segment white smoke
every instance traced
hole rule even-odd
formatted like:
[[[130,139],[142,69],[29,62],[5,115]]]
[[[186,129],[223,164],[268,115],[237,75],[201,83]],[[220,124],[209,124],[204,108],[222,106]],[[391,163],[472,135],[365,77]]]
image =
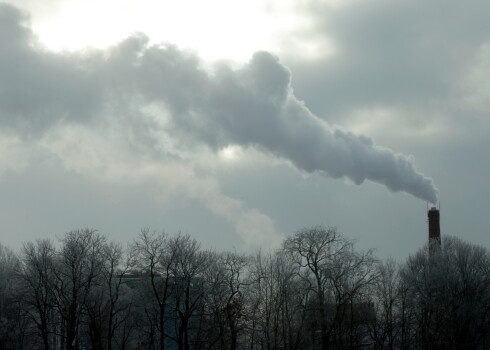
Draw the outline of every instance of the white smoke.
[[[412,157],[397,153],[374,144],[373,140],[363,135],[357,135],[330,125],[310,112],[306,106],[293,95],[290,71],[274,56],[266,52],[257,52],[245,67],[234,70],[227,66],[219,66],[211,75],[199,68],[198,61],[170,47],[139,48],[138,60],[132,64],[138,67],[134,75],[139,77],[142,85],[139,89],[152,103],[160,101],[172,110],[171,129],[183,138],[198,140],[217,150],[233,144],[256,147],[269,154],[289,160],[299,169],[309,172],[317,171],[334,178],[346,177],[357,184],[370,180],[384,185],[392,192],[402,191],[429,202],[436,203],[437,191],[431,178],[425,176],[417,170]]]
[[[23,18],[10,7],[1,6],[0,17],[10,19],[0,26],[5,35],[0,34],[0,72],[4,78],[0,82],[0,123],[33,136],[59,123],[97,123],[109,112],[128,124],[143,143],[152,141],[144,140],[145,136],[158,134],[153,129],[161,128],[184,145],[204,144],[217,152],[231,144],[257,148],[265,153],[290,161],[299,169],[309,172],[319,172],[333,178],[347,178],[357,184],[367,180],[382,184],[392,192],[402,191],[429,202],[437,202],[437,191],[432,180],[417,170],[412,158],[378,146],[369,137],[354,134],[327,123],[311,113],[305,105],[295,97],[291,84],[291,73],[277,58],[266,52],[258,52],[242,68],[234,68],[224,63],[217,63],[212,70],[205,69],[197,56],[169,45],[149,46],[147,37],[141,35],[130,38],[109,50],[69,54],[46,52],[34,44],[32,33],[20,24]],[[142,111],[149,106],[166,117],[158,122],[147,122]]]

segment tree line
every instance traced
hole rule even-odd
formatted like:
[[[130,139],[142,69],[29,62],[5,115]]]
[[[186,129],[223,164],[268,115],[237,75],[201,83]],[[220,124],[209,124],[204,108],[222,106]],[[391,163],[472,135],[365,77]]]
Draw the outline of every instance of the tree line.
[[[26,243],[18,253],[0,244],[0,349],[129,350],[133,349],[170,350],[228,350],[433,349],[490,349],[490,250],[453,237],[444,237],[441,247],[429,255],[427,247],[423,247],[402,263],[378,260],[372,251],[358,251],[353,242],[334,228],[319,226],[300,230],[284,240],[280,249],[250,255],[234,251],[219,252],[202,249],[198,241],[185,234],[170,235],[144,229],[126,248],[94,230],[86,229],[67,232],[55,242],[45,239]]]

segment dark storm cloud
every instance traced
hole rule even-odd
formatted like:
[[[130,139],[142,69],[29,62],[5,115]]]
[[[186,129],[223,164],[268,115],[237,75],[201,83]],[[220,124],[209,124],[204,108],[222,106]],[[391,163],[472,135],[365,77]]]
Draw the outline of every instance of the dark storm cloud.
[[[411,158],[376,145],[370,138],[345,131],[327,124],[314,115],[293,95],[290,71],[268,52],[257,52],[249,63],[238,69],[233,69],[225,64],[218,65],[211,74],[202,68],[200,60],[193,54],[182,51],[171,45],[149,46],[147,38],[141,35],[129,38],[111,49],[81,54],[56,54],[45,51],[36,43],[31,32],[22,24],[24,19],[20,13],[11,7],[2,5],[0,11],[3,29],[12,36],[1,35],[0,44],[4,49],[0,53],[2,80],[0,84],[0,112],[2,123],[13,128],[42,131],[59,122],[92,122],[96,116],[102,118],[106,107],[125,101],[134,108],[135,102],[142,107],[149,105],[160,107],[162,112],[169,112],[170,118],[166,131],[183,142],[189,140],[202,142],[216,151],[231,144],[254,147],[274,156],[289,160],[298,168],[308,172],[318,171],[334,178],[346,177],[358,185],[367,179],[384,185],[391,191],[403,191],[430,202],[436,202],[437,192],[431,179],[418,172]],[[118,110],[120,120],[133,110]]]

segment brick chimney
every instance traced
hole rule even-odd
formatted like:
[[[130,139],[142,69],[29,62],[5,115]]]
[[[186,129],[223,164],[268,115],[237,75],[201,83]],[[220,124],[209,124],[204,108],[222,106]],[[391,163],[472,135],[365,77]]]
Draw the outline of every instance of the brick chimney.
[[[432,207],[428,212],[428,216],[429,250],[429,255],[433,254],[436,250],[440,248],[441,244],[440,223],[440,212],[436,207]]]

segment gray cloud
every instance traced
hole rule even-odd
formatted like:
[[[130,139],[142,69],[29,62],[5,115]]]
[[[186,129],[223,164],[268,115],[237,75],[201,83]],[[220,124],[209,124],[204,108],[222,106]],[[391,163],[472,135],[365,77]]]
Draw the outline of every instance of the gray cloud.
[[[331,8],[325,2],[313,0],[305,2],[302,8],[313,21],[312,31],[304,34],[306,41],[310,37],[325,37],[336,47],[333,55],[313,61],[301,60],[300,54],[291,55],[286,61],[295,73],[294,84],[297,95],[307,97],[310,108],[323,118],[337,122],[352,110],[382,106],[411,109],[410,118],[417,124],[430,123],[429,112],[438,111],[447,114],[458,98],[458,82],[464,78],[473,64],[475,55],[482,45],[489,42],[490,25],[486,14],[490,12],[490,2],[479,0],[464,3],[457,1],[400,1],[378,0],[366,2],[356,1],[341,3],[338,8]]]
[[[5,126],[21,129],[27,134],[36,133],[65,118],[73,120],[91,118],[94,111],[99,103],[100,94],[92,70],[86,70],[86,62],[79,66],[81,57],[74,55],[61,55],[52,53],[43,49],[31,32],[24,24],[28,20],[28,16],[15,8],[5,4],[0,4],[0,43],[1,47],[0,62],[1,89],[0,94],[0,122]]]
[[[268,52],[259,52],[243,67],[234,69],[225,64],[218,64],[211,73],[204,69],[198,57],[170,45],[149,46],[147,38],[141,35],[130,38],[109,50],[67,54],[47,52],[37,44],[31,32],[22,24],[23,18],[20,12],[9,6],[0,5],[0,14],[3,30],[10,35],[0,35],[0,44],[3,49],[0,53],[1,73],[4,79],[0,82],[0,120],[4,125],[23,132],[41,132],[59,123],[88,123],[103,118],[109,109],[121,120],[130,119],[132,112],[144,119],[144,107],[151,105],[167,118],[165,122],[148,125],[164,127],[169,134],[184,142],[199,142],[217,150],[232,144],[257,148],[264,152],[290,161],[299,169],[309,172],[317,171],[335,178],[346,177],[358,185],[367,179],[385,185],[389,190],[406,192],[424,200],[435,202],[438,193],[432,181],[417,170],[411,158],[379,146],[366,136],[354,134],[327,124],[315,115],[294,95],[291,85],[291,72]],[[120,109],[114,111],[114,105],[120,105]]]

